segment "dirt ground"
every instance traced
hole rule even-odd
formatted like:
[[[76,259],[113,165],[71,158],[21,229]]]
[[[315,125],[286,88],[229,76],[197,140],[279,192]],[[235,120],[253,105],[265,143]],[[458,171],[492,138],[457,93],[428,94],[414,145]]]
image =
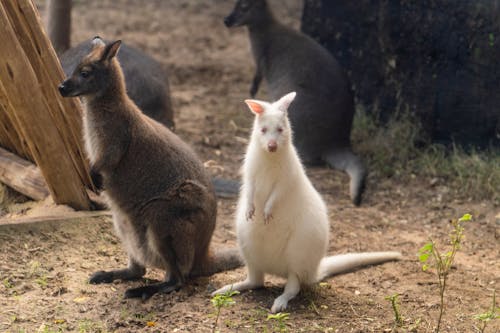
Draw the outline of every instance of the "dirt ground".
[[[446,307],[442,332],[476,332],[478,323],[472,316],[488,309],[494,289],[500,287],[500,208],[491,201],[477,202],[455,198],[446,184],[429,179],[414,179],[405,184],[370,175],[364,202],[358,209],[352,205],[347,194],[347,175],[324,168],[308,169],[309,176],[328,204],[331,219],[330,254],[359,251],[398,250],[404,254],[404,260],[368,268],[331,278],[311,290],[303,292],[289,304],[289,317],[282,331],[295,332],[391,332],[394,328],[394,315],[386,296],[399,293],[400,308],[407,330],[414,326],[418,332],[431,332],[436,321],[439,301],[437,280],[432,272],[423,272],[416,256],[418,250],[431,237],[441,244],[447,242],[451,229],[449,220],[470,212],[475,219],[465,226],[465,239],[452,270],[445,299]],[[89,286],[87,277],[96,270],[118,268],[126,265],[126,256],[113,232],[110,217],[103,216],[33,224],[0,225],[0,332],[210,332],[214,329],[215,310],[210,301],[210,290],[245,278],[244,268],[190,281],[182,290],[168,295],[156,295],[146,302],[122,299],[125,289],[146,283],[142,281]],[[253,118],[241,101],[247,97],[254,66],[250,54],[248,38],[243,28],[227,30],[222,23],[223,17],[232,9],[232,0],[181,0],[159,1],[106,0],[102,1],[75,1],[72,40],[77,42],[98,34],[108,39],[119,38],[148,52],[162,63],[169,75],[175,109],[178,134],[193,146],[215,175],[236,179]],[[267,320],[268,310],[281,291],[283,280],[269,277],[265,288],[234,296],[235,304],[222,309],[217,329],[223,332],[266,332],[281,331],[276,320]],[[236,246],[233,219],[236,199],[219,199],[218,228],[213,239],[213,247]],[[295,26],[299,25],[300,1],[276,0],[275,6],[281,20]],[[17,215],[52,214],[65,209],[39,203],[19,206]],[[147,280],[162,279],[162,271],[149,270]],[[487,332],[500,332],[499,321],[488,324]],[[258,97],[267,98],[263,90]]]

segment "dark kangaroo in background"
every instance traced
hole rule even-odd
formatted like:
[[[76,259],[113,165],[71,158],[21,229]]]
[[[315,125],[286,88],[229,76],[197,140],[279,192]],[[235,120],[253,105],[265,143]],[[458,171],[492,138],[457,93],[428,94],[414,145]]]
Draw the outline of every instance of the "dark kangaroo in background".
[[[297,91],[297,97],[289,110],[289,117],[294,133],[294,143],[303,162],[308,165],[314,165],[326,163],[331,167],[347,172],[350,177],[350,195],[355,206],[360,204],[365,184],[366,170],[360,158],[351,151],[350,134],[355,110],[352,90],[347,77],[334,57],[324,48],[311,38],[282,24],[275,19],[265,0],[238,0],[232,13],[224,19],[226,27],[247,26],[256,67],[256,71],[249,94],[254,97],[257,92],[262,79],[266,80],[270,96],[274,101],[291,91]]]
[[[90,279],[90,283],[107,283],[117,279],[128,280],[141,278],[145,273],[146,267],[156,267],[166,271],[164,282],[127,290],[124,296],[146,299],[158,292],[167,293],[180,288],[188,277],[212,274],[219,271],[235,268],[243,264],[237,249],[229,249],[213,254],[208,250],[216,219],[216,199],[212,185],[204,167],[191,148],[166,127],[144,115],[126,93],[126,88],[122,70],[116,57],[121,41],[106,44],[97,36],[92,42],[93,47],[89,54],[76,66],[71,77],[64,81],[58,88],[64,97],[81,96],[84,104],[83,126],[85,146],[93,174],[100,174],[108,203],[113,215],[114,226],[129,256],[128,268],[119,270],[95,272]]]

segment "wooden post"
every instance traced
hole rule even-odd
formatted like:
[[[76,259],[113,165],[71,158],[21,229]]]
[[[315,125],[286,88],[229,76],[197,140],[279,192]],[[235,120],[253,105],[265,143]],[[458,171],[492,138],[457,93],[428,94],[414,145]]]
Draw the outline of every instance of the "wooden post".
[[[26,143],[36,163],[40,168],[55,202],[61,204],[67,204],[77,209],[89,210],[91,206],[86,189],[91,183],[82,149],[81,136],[81,110],[75,99],[63,99],[56,90],[63,77],[63,73],[53,49],[47,37],[41,29],[41,21],[32,2],[28,0],[0,0],[0,36],[2,36],[2,47],[0,47],[0,100],[8,100],[9,103],[2,103],[18,134]]]
[[[54,48],[59,55],[70,47],[71,14],[72,0],[48,0],[47,5],[47,13],[46,17],[47,25],[47,32]]]
[[[18,192],[23,194],[35,200],[44,200],[49,194],[49,190],[38,168],[33,164],[4,149],[0,148],[0,181],[4,183]]]

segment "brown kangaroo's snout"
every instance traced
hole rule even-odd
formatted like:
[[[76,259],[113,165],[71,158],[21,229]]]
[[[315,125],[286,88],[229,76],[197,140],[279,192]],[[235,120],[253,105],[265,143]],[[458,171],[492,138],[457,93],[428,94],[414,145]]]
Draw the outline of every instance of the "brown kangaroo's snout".
[[[230,14],[229,16],[224,17],[224,25],[230,29],[233,24],[233,19]]]
[[[234,8],[230,14],[224,18],[224,23],[228,28],[233,27],[241,26],[247,24],[252,21],[256,20],[254,17],[259,14],[258,11],[266,7],[266,2],[263,0],[238,0],[236,3]]]
[[[234,22],[234,15],[231,14],[231,15],[226,16],[224,19],[224,23],[227,28],[228,26],[228,28],[233,26]]]
[[[58,86],[59,93],[60,91],[61,96],[66,97],[73,97],[77,95],[73,95],[75,90],[73,86],[72,81],[69,79],[65,80]]]

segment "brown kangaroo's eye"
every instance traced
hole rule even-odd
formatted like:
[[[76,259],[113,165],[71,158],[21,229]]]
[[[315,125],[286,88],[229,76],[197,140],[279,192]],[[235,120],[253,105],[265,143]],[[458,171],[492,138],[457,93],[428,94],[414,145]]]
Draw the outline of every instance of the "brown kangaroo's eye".
[[[267,128],[265,127],[261,129],[261,131],[264,135],[267,131]]]
[[[81,71],[80,74],[81,77],[84,78],[88,78],[90,76],[90,72],[88,71]]]

